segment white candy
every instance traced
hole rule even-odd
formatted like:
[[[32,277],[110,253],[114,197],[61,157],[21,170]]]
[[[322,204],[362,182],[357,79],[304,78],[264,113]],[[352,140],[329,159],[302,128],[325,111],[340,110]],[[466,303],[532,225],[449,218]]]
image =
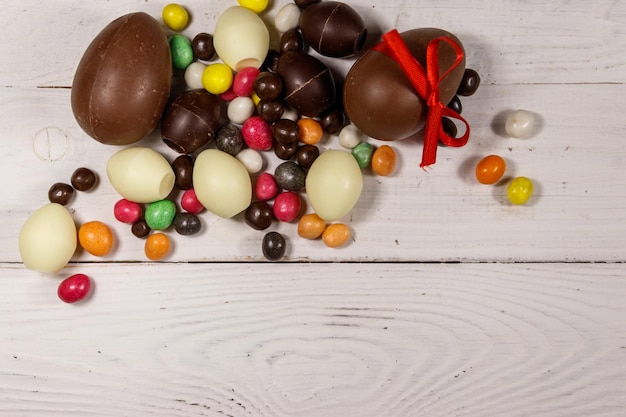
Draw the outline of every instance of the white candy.
[[[247,148],[242,150],[236,154],[236,158],[246,167],[247,171],[251,174],[255,174],[261,171],[263,167],[264,162],[261,153],[253,149]]]
[[[283,119],[288,119],[294,121],[298,121],[300,117],[297,111],[291,108],[286,108],[281,117]]]
[[[298,27],[301,12],[299,7],[294,3],[288,3],[279,10],[276,15],[274,20],[275,28],[280,32],[286,32],[290,30],[294,29]]]
[[[234,98],[228,105],[227,110],[227,115],[229,120],[233,123],[238,124],[242,124],[249,118],[253,115],[255,110],[255,106],[253,100],[249,97],[242,96]]]
[[[353,124],[347,124],[339,133],[339,144],[343,147],[347,149],[352,149],[362,141],[362,132]]]
[[[519,109],[510,114],[506,121],[505,125],[505,129],[507,134],[514,138],[522,138],[530,136],[532,132],[534,124],[534,117],[533,113],[526,110]]]
[[[204,88],[202,82],[202,75],[207,65],[197,61],[190,64],[186,69],[184,75],[184,79],[186,84],[189,89],[197,89]]]

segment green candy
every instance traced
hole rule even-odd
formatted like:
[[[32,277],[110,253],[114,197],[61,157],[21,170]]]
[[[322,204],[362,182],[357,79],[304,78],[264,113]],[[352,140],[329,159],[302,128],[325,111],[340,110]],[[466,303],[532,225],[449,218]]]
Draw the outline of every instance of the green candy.
[[[163,230],[168,228],[172,223],[176,214],[176,205],[170,200],[165,199],[149,203],[146,209],[144,217],[147,224],[152,230]]]
[[[193,61],[193,50],[191,42],[187,37],[181,34],[173,34],[170,39],[169,42],[172,59],[173,66],[178,69],[183,70],[187,68]]]
[[[352,154],[356,160],[360,168],[363,169],[367,168],[371,162],[374,149],[372,145],[366,142],[361,142],[355,146],[352,150]]]

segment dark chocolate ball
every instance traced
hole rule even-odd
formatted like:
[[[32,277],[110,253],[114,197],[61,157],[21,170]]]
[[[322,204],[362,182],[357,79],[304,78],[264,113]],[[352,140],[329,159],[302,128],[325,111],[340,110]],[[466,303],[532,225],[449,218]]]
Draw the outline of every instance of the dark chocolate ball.
[[[280,119],[272,125],[272,132],[275,139],[280,143],[285,145],[289,145],[297,142],[299,138],[299,125],[295,121],[288,119]]]
[[[457,91],[457,94],[463,96],[470,96],[474,94],[477,90],[480,84],[480,78],[479,73],[472,69],[465,69],[464,75]]]
[[[346,76],[343,91],[344,107],[349,120],[365,134],[373,138],[384,140],[397,140],[410,137],[424,128],[428,110],[426,102],[414,89],[398,63],[385,54],[374,50],[367,50],[354,64]],[[402,32],[401,36],[411,53],[422,66],[426,66],[426,49],[431,40],[441,36],[448,36],[462,48],[461,42],[452,34],[444,30],[435,28],[421,28]],[[460,64],[451,71],[440,83],[440,101],[446,105],[454,96],[463,77],[465,66],[465,57]],[[441,43],[439,47],[439,68],[440,76],[450,68],[456,59],[455,51],[449,44]]]
[[[279,187],[280,187],[284,190],[297,191],[304,189],[305,185],[306,173],[303,167],[292,161],[287,161],[282,163],[275,168],[274,177]]]
[[[250,206],[246,209],[244,214],[245,222],[251,227],[256,230],[264,230],[271,226],[274,216],[272,207],[265,201],[255,201],[257,202],[252,202]]]
[[[451,109],[457,113],[460,114],[462,113],[462,104],[460,99],[458,95],[456,95],[449,101],[451,102],[447,103],[447,107]]]
[[[284,114],[285,108],[282,102],[274,100],[260,100],[256,107],[258,115],[264,120],[269,123],[273,123],[281,119],[282,115]]]
[[[298,149],[296,153],[296,159],[299,165],[303,167],[304,169],[308,170],[320,154],[319,148],[317,146],[309,144],[305,144]]]
[[[173,220],[173,224],[176,232],[181,235],[187,236],[196,234],[201,230],[202,224],[198,216],[192,213],[186,212],[180,212],[175,215]]]
[[[191,44],[194,55],[197,59],[209,61],[215,58],[216,54],[213,42],[213,37],[211,34],[202,32],[197,34],[193,39]]]
[[[315,50],[322,55],[332,57],[345,57],[357,54],[363,49],[367,35],[367,30],[361,16],[351,7],[343,2],[333,1],[323,1],[309,6],[302,11],[299,24],[304,40]]]
[[[281,78],[278,74],[267,71],[265,71],[258,74],[254,81],[253,87],[254,91],[261,100],[275,100],[279,98],[283,91],[283,82]]]
[[[193,160],[191,156],[187,155],[180,155],[173,161],[171,165],[175,175],[175,184],[178,189],[183,190],[187,190],[192,188],[193,184],[192,178],[193,168]]]
[[[310,117],[316,117],[335,103],[336,95],[336,89],[333,76],[329,68],[320,60],[310,55],[292,51],[281,55],[278,62],[278,74],[283,78],[285,100],[288,105],[292,107],[302,115]]]
[[[304,40],[301,33],[298,29],[292,29],[287,31],[282,34],[280,39],[279,48],[281,54],[290,51],[303,52],[305,47]]]
[[[192,153],[208,144],[215,136],[220,126],[221,114],[221,108],[219,98],[203,89],[197,89],[184,92],[168,105],[164,114],[161,126],[161,133],[163,140],[167,145],[178,153],[187,154]]]
[[[281,259],[284,255],[286,251],[286,240],[283,235],[277,232],[273,231],[266,234],[263,239],[262,244],[262,251],[264,256],[267,260],[274,261]]]
[[[280,159],[284,160],[288,160],[292,158],[296,153],[299,147],[299,143],[297,141],[291,144],[282,144],[278,141],[274,141],[273,150],[276,156]]]
[[[52,203],[56,203],[60,204],[64,206],[68,204],[72,197],[74,192],[74,188],[70,185],[65,183],[54,183],[50,188],[48,194],[49,201]]]
[[[80,167],[75,170],[71,177],[71,184],[76,190],[81,191],[88,191],[94,187],[97,181],[97,177],[95,173],[91,170],[84,167]]]

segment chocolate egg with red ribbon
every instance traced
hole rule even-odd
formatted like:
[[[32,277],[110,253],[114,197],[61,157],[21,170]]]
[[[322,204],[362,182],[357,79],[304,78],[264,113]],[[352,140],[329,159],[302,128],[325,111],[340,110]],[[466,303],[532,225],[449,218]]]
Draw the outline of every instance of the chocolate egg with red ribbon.
[[[427,98],[421,97],[400,64],[387,52],[389,46],[382,43],[364,53],[353,65],[346,75],[343,92],[345,110],[351,122],[365,134],[373,138],[388,141],[404,139],[413,136],[424,128],[428,111]],[[448,42],[439,42],[436,54],[440,78],[452,67],[449,73],[439,81],[439,98],[442,105],[447,105],[453,98],[462,80],[465,69],[465,53],[460,40],[450,32],[437,28],[417,28],[400,33],[401,38],[410,53],[427,73],[427,65],[434,64],[426,59],[428,45],[437,38],[443,37],[459,46],[458,52]]]

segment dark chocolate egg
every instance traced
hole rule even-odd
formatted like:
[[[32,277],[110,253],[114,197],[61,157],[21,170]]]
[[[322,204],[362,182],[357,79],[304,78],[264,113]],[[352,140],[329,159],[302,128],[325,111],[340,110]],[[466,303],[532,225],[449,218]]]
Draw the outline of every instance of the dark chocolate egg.
[[[345,57],[357,54],[362,50],[367,36],[367,30],[361,16],[351,7],[344,3],[335,1],[323,1],[308,6],[302,11],[299,22],[300,29],[305,41],[315,50],[322,55],[332,57]]]
[[[203,89],[197,89],[184,92],[168,105],[164,112],[161,124],[161,134],[164,142],[175,151],[184,154],[189,154],[205,146],[214,138],[221,126],[221,116],[222,112],[219,98]]]
[[[281,55],[278,61],[277,72],[283,78],[285,102],[301,114],[310,117],[315,117],[334,104],[336,96],[336,89],[333,75],[328,67],[318,59],[308,54],[292,51]]]
[[[368,50],[356,61],[346,76],[343,93],[345,110],[350,121],[364,133],[373,138],[384,140],[397,140],[409,137],[423,129],[428,110],[425,100],[419,96],[398,64],[388,56],[378,51]],[[426,66],[426,49],[431,40],[441,36],[448,36],[462,47],[461,43],[456,36],[444,30],[435,28],[421,28],[402,32],[401,36],[411,53],[422,66]],[[465,57],[462,62],[449,73],[440,83],[440,100],[445,105],[453,98],[463,77],[465,68]],[[449,45],[442,42],[439,46],[439,67],[441,75],[452,66],[456,58],[455,50]]]
[[[122,16],[108,24],[93,40],[86,50],[78,65],[74,78],[71,91],[71,105],[73,113],[80,127],[90,136],[102,143],[114,145],[126,145],[142,139],[154,130],[158,123],[169,97],[172,80],[172,65],[170,51],[166,35],[158,21],[146,13],[138,12]]]

